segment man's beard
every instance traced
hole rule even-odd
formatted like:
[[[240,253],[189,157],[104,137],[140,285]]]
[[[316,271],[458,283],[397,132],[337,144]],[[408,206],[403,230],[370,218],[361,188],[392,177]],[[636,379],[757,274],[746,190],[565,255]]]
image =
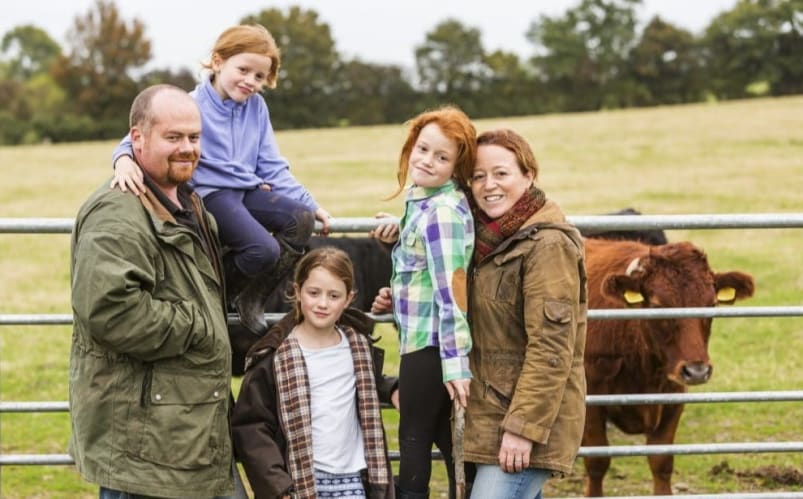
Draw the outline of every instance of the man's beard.
[[[178,156],[169,158],[169,166],[167,176],[168,181],[177,185],[185,183],[190,180],[197,164],[198,159],[198,155],[194,153],[191,154]],[[188,161],[192,161],[192,166],[190,167],[177,166],[172,162],[177,161]]]

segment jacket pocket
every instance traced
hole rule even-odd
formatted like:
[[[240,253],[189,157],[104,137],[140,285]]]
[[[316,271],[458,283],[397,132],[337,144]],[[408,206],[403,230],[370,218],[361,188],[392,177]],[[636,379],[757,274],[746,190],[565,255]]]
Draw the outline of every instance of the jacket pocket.
[[[565,352],[568,344],[572,339],[571,329],[575,321],[573,314],[573,307],[572,303],[553,300],[546,300],[544,303],[544,315],[543,332],[539,337],[539,343],[547,352],[558,353]]]
[[[227,447],[227,410],[228,392],[225,379],[153,371],[150,386],[146,386],[143,394],[144,410],[139,444],[134,451],[137,456],[147,461],[175,469],[195,469],[218,463],[221,455]]]

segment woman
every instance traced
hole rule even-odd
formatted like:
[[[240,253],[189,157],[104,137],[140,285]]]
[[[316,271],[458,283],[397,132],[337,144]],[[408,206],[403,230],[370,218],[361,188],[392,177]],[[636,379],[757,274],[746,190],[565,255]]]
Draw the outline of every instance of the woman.
[[[464,461],[476,464],[477,471],[471,497],[475,499],[536,498],[548,478],[571,471],[580,444],[584,427],[586,389],[583,360],[585,342],[587,303],[583,244],[578,230],[567,222],[560,208],[536,185],[538,166],[528,142],[511,130],[494,130],[478,136],[477,161],[470,181],[476,229],[475,252],[469,292],[469,319],[473,340],[469,363],[473,376],[466,415]],[[383,290],[374,302],[373,313],[387,312],[389,291]]]

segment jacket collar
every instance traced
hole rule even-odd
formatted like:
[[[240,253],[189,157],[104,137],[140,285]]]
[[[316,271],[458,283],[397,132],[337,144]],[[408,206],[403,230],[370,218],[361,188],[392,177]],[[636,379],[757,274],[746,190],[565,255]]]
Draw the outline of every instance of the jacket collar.
[[[210,78],[205,78],[199,86],[198,90],[207,102],[209,102],[216,111],[230,114],[233,110],[241,108],[245,106],[245,102],[239,103],[231,99],[222,99],[213,86],[210,75]]]
[[[251,347],[246,355],[245,366],[246,371],[262,359],[277,349],[287,337],[298,323],[296,320],[294,311],[290,311],[270,328],[266,334],[253,345]],[[345,310],[337,324],[352,328],[357,332],[370,337],[375,321],[357,309],[350,307]]]
[[[453,179],[440,186],[431,188],[412,185],[409,188],[407,199],[409,201],[415,201],[432,197],[444,193],[457,191],[458,187]]]
[[[201,244],[194,241],[198,236],[194,234],[187,228],[179,224],[171,212],[161,201],[157,195],[153,192],[153,188],[149,188],[139,196],[140,202],[149,214],[156,235],[164,242],[193,260],[200,271],[218,283],[222,282],[211,261],[213,257],[199,258],[198,252],[203,253]],[[188,186],[180,186],[180,189],[184,189],[192,205],[190,209],[194,210],[200,223],[204,223],[200,199]],[[210,245],[215,243],[210,240]],[[209,261],[205,265],[204,260]]]
[[[505,253],[511,245],[521,240],[533,238],[538,231],[545,229],[556,229],[565,232],[570,238],[579,240],[579,233],[575,227],[567,221],[565,216],[558,204],[548,198],[543,207],[530,216],[522,225],[521,229],[504,241],[482,261],[492,258],[498,263],[505,259]]]

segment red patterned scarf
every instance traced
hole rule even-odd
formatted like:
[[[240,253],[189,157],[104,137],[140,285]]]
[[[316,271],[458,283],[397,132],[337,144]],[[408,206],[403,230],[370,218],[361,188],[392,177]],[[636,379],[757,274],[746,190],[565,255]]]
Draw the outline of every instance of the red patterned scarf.
[[[495,249],[506,239],[517,232],[525,221],[527,220],[543,206],[546,200],[545,193],[533,184],[506,213],[495,219],[491,219],[477,206],[475,201],[470,196],[470,200],[475,216],[475,230],[476,234],[474,259],[477,264]]]

